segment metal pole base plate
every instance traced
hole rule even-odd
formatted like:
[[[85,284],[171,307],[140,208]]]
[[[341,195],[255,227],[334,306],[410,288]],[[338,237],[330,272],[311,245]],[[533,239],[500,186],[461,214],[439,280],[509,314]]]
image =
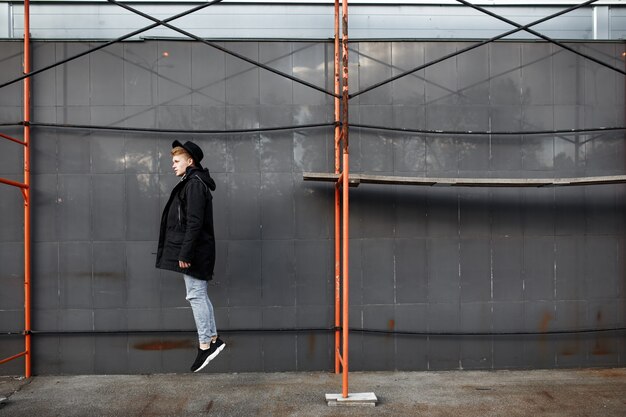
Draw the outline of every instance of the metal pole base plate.
[[[347,398],[343,398],[341,394],[326,394],[326,401],[329,406],[367,406],[374,407],[378,401],[377,396],[372,392],[367,393],[349,393]]]

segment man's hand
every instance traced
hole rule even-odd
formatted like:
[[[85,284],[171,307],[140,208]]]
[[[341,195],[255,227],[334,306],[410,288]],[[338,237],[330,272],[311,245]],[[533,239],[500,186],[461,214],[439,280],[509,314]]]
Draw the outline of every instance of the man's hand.
[[[190,267],[191,265],[190,263],[182,261],[179,260],[179,267],[182,269],[186,269]]]

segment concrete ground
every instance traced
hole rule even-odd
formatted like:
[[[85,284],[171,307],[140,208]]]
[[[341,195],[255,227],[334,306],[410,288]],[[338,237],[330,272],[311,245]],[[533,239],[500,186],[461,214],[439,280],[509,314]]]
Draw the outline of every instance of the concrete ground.
[[[112,376],[38,376],[27,380],[0,376],[0,397],[6,397],[0,409],[0,416],[20,417],[71,416],[143,416],[374,416],[552,416],[626,417],[626,369],[594,369],[590,370],[571,370],[412,372],[356,372],[350,374],[350,392],[374,392],[380,400],[376,407],[329,407],[325,400],[325,393],[339,393],[341,389],[340,376],[328,373],[172,374]]]

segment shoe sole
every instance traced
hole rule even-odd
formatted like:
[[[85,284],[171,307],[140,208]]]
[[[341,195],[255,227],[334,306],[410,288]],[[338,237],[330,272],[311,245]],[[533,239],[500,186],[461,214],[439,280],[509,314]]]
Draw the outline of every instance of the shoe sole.
[[[192,372],[198,372],[208,365],[211,360],[212,360],[225,348],[226,344],[224,343],[218,348],[217,348],[215,352],[206,358],[205,362],[196,370]]]

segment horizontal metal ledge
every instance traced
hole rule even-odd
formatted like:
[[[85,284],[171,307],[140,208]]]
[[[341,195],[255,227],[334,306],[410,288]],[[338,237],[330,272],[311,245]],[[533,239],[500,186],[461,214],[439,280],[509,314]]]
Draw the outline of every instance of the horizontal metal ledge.
[[[481,187],[545,187],[614,184],[626,183],[626,175],[561,178],[467,178],[410,177],[358,174],[349,174],[349,185],[354,186],[361,184],[381,184],[427,186]],[[329,173],[303,172],[303,181],[336,182],[339,178],[340,174]]]

